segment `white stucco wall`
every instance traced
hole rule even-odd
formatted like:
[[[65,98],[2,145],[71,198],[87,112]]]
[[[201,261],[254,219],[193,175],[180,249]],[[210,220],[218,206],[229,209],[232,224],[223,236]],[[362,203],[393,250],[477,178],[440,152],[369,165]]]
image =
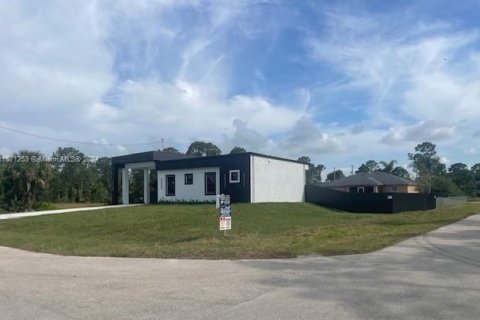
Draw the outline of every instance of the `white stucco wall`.
[[[268,158],[252,155],[251,160],[251,202],[255,203],[262,202],[304,202],[304,188],[306,181],[306,172],[307,166],[303,164],[287,161]]]
[[[216,194],[219,194],[220,182],[220,175],[219,168],[215,167],[211,168],[201,168],[189,169],[158,171],[158,201],[216,201],[216,195],[205,195],[205,172],[216,172]],[[166,196],[166,175],[175,175],[175,196]],[[193,185],[185,185],[185,173],[193,173]]]

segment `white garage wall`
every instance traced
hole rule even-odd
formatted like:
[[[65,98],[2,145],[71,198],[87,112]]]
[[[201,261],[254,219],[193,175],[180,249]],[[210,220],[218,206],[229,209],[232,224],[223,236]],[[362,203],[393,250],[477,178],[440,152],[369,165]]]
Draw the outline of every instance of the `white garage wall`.
[[[218,167],[214,167],[210,168],[203,168],[187,169],[159,171],[157,171],[158,179],[158,201],[216,201],[216,195],[205,195],[205,172],[216,172],[216,194],[219,194],[220,182],[220,173]],[[166,175],[175,175],[175,196],[166,196]],[[193,173],[193,185],[185,185],[185,173]]]
[[[304,202],[304,188],[306,181],[306,172],[307,166],[303,164],[294,162],[268,158],[252,155],[251,160],[251,203],[266,202]]]

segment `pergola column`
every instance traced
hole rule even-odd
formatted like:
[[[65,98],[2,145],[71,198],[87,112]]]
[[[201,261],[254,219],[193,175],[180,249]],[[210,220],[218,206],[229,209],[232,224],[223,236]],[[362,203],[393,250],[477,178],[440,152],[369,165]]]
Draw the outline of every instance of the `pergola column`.
[[[123,168],[122,171],[122,203],[125,204],[129,204],[129,169],[127,168]]]
[[[150,170],[148,169],[144,169],[144,195],[143,200],[144,198],[144,203],[146,204],[150,203]]]

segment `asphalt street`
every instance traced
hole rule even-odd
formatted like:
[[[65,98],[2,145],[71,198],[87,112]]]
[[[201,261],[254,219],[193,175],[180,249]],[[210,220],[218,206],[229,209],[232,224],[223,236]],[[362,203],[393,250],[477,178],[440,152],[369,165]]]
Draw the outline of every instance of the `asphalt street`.
[[[197,260],[104,258],[94,257],[68,257],[34,253],[8,248],[0,247],[0,319],[243,319],[450,319],[480,319],[480,214],[422,236],[416,237],[380,251],[368,254],[331,257],[304,257],[282,260],[211,261]]]

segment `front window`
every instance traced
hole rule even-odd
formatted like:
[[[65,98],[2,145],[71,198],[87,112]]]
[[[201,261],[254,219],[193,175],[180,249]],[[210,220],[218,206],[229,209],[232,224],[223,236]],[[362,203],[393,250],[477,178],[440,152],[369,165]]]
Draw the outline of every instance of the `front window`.
[[[214,172],[206,172],[205,175],[205,195],[216,195],[216,173]]]
[[[185,185],[192,185],[193,183],[193,175],[192,173],[188,173],[186,174],[185,175],[185,182],[184,180]]]
[[[240,183],[240,170],[230,170],[229,173],[229,182],[232,183]]]

